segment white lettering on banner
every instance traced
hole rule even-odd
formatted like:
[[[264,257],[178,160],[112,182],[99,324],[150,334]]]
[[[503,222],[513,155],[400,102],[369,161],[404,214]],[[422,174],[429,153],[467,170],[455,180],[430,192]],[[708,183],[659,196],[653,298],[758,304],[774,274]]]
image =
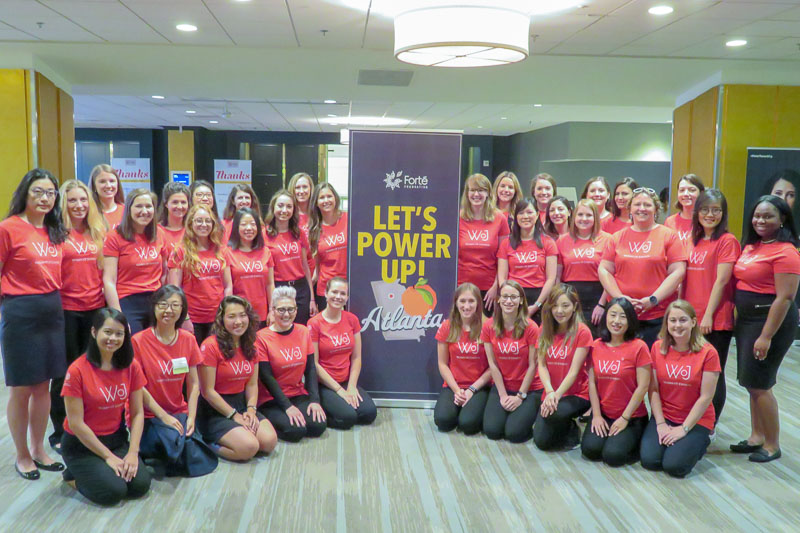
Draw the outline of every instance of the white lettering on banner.
[[[289,349],[279,349],[279,352],[284,359],[289,362],[293,360],[298,360],[302,358],[302,350],[296,346]]]
[[[345,237],[343,231],[337,234],[332,236],[326,236],[325,241],[329,247],[336,245],[341,245],[345,244]]]
[[[675,378],[679,378],[685,381],[689,380],[691,373],[691,365],[677,365],[665,364],[668,377],[675,379]]]
[[[105,399],[106,403],[110,403],[115,400],[126,400],[128,395],[126,386],[124,383],[122,384],[105,387],[98,387],[101,393]]]
[[[457,344],[457,348],[459,352],[473,354],[477,355],[479,352],[479,346],[477,342],[466,342],[458,341]]]
[[[58,257],[58,249],[53,245],[49,243],[41,242],[32,242],[32,244],[37,253],[41,257],[46,257],[50,256],[53,257]]]
[[[295,254],[299,252],[299,246],[297,242],[290,242],[292,243],[278,244],[277,247],[279,248],[283,255]]]
[[[220,261],[216,259],[205,261],[201,261],[199,266],[199,270],[201,274],[215,273],[219,273],[221,270],[221,265]]]
[[[515,341],[513,342],[502,341],[498,341],[498,348],[500,353],[507,354],[519,354],[519,343]]]
[[[587,258],[592,259],[595,255],[595,249],[591,247],[587,248],[573,248],[573,254],[575,258]]]
[[[599,360],[598,364],[600,372],[604,374],[618,374],[620,370],[621,366],[621,360],[605,361]]]
[[[649,253],[652,247],[652,241],[648,240],[640,243],[628,242],[630,251],[637,254],[642,253]]]
[[[565,346],[556,347],[551,345],[548,349],[548,358],[555,359],[565,359],[567,356],[567,350]]]
[[[171,376],[173,372],[173,365],[172,360],[167,360],[169,361],[158,361],[158,363],[160,367],[163,374],[164,375],[169,375]]]
[[[531,263],[535,263],[538,258],[538,252],[534,251],[532,252],[521,252],[515,253],[518,262],[524,264]]]
[[[387,188],[393,191],[397,188],[414,189],[427,189],[429,180],[428,180],[427,176],[416,176],[416,177],[406,174],[401,170],[385,173],[386,178],[382,180],[385,184]]]
[[[701,253],[693,251],[689,253],[689,264],[696,264],[700,265],[703,264],[708,252],[703,252]]]
[[[134,248],[140,259],[158,259],[158,251],[153,247],[136,247]]]
[[[264,268],[262,263],[259,261],[252,261],[254,262],[246,261],[240,261],[239,263],[241,267],[246,273],[259,272],[263,272]]]
[[[80,243],[70,239],[67,242],[71,245],[76,252],[80,255],[92,254],[93,255],[97,253],[97,247],[94,243],[86,242]]]
[[[442,324],[443,318],[443,314],[434,314],[429,310],[423,317],[417,316],[412,316],[405,313],[402,306],[398,307],[392,312],[387,312],[385,316],[381,315],[383,308],[381,305],[372,309],[367,318],[363,319],[361,332],[366,331],[370,326],[376,331],[405,331],[419,329],[439,328]]]
[[[469,240],[473,241],[477,241],[488,242],[489,238],[489,230],[467,230],[467,235]]]
[[[341,335],[334,335],[330,337],[334,347],[339,347],[345,345],[350,345],[350,338],[348,333],[344,333]]]
[[[252,371],[252,367],[248,361],[240,361],[242,362],[231,361],[230,365],[235,375],[250,374]]]

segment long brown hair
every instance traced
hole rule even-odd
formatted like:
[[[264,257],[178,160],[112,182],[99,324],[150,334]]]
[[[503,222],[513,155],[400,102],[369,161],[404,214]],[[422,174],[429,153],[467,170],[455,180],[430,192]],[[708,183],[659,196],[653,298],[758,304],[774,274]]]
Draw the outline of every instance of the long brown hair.
[[[565,334],[564,345],[566,346],[575,342],[579,324],[583,322],[581,306],[579,296],[574,287],[568,284],[562,283],[557,285],[553,288],[544,304],[541,315],[542,319],[542,324],[538,340],[537,356],[542,360],[546,360],[547,352],[552,345],[555,337],[558,332],[558,325],[553,317],[552,310],[558,300],[562,296],[566,296],[574,306],[573,313],[567,323]]]
[[[245,358],[250,361],[256,357],[255,340],[260,321],[258,316],[248,301],[240,296],[231,295],[223,298],[217,310],[212,328],[212,332],[216,337],[219,348],[225,359],[231,359],[235,354],[235,344],[232,334],[225,329],[224,324],[224,319],[225,309],[228,305],[235,304],[242,305],[247,313],[249,321],[248,327],[244,334],[239,338],[239,346]]]
[[[199,273],[200,258],[199,260],[198,238],[194,231],[192,222],[195,215],[202,210],[207,212],[213,221],[213,228],[208,238],[216,258],[220,261],[223,269],[226,265],[222,244],[222,238],[223,234],[221,225],[214,212],[205,205],[199,204],[192,206],[186,216],[184,227],[185,229],[182,241],[182,246],[184,250],[184,256],[181,263],[181,268],[186,272],[190,272],[196,275]]]
[[[124,204],[125,198],[117,171],[110,164],[97,164],[91,171],[88,185],[91,191],[91,197],[102,214],[102,205],[94,181],[102,173],[108,173],[113,175],[117,181],[117,190],[114,199],[115,203],[120,204]]]
[[[124,213],[122,221],[116,230],[126,241],[134,242],[135,238],[135,233],[133,224],[131,207],[137,198],[141,196],[149,196],[152,202],[154,211],[152,220],[144,229],[143,233],[148,242],[152,243],[156,241],[158,235],[156,214],[155,211],[158,200],[156,194],[145,188],[137,188],[130,192],[125,200]]]
[[[519,181],[515,173],[508,171],[502,171],[495,179],[492,190],[492,197],[495,203],[495,207],[499,210],[499,204],[497,194],[501,181],[507,178],[511,180],[515,191],[515,193],[509,203],[509,211],[511,211],[515,205],[517,201],[521,199],[523,195]]]
[[[289,231],[294,239],[299,239],[301,233],[298,220],[299,220],[298,212],[295,200],[288,190],[284,189],[280,189],[273,194],[269,204],[268,211],[265,215],[264,220],[264,225],[268,236],[273,237],[278,236],[277,221],[274,214],[275,205],[279,197],[286,196],[291,200],[293,208],[292,216],[289,220],[288,227]]]
[[[236,183],[231,189],[222,217],[225,220],[232,220],[236,212],[235,198],[238,192],[244,192],[249,195],[251,202],[251,209],[255,210],[258,215],[258,218],[261,218],[261,210],[258,196],[250,185],[246,183]]]
[[[671,347],[675,345],[674,339],[668,330],[668,321],[670,312],[674,309],[680,310],[687,314],[690,318],[695,320],[695,324],[690,333],[689,346],[689,351],[693,353],[699,352],[706,343],[708,342],[702,334],[700,329],[700,325],[695,311],[692,305],[688,302],[684,300],[678,299],[669,304],[665,312],[663,322],[658,337],[662,342],[660,350],[663,355],[666,355]]]
[[[480,336],[482,324],[482,299],[479,288],[472,283],[466,282],[458,286],[454,294],[453,303],[449,317],[449,332],[446,343],[455,343],[460,339],[464,326],[460,312],[457,308],[457,302],[460,296],[466,293],[470,293],[476,300],[476,308],[475,315],[469,325],[469,339],[476,342]]]
[[[321,192],[325,190],[330,190],[334,197],[334,210],[337,222],[341,216],[340,203],[340,195],[330,183],[324,182],[314,189],[309,205],[309,214],[308,231],[309,243],[312,251],[316,256],[317,245],[321,234],[323,219],[321,211],[317,204]],[[297,206],[293,195],[292,197],[295,204],[295,213],[297,213]]]
[[[493,317],[493,324],[496,336],[501,338],[505,332],[505,326],[503,313],[499,305],[501,292],[502,288],[508,286],[514,288],[520,296],[518,309],[513,323],[514,327],[512,333],[512,338],[517,339],[521,338],[529,324],[527,315],[528,309],[527,301],[524,290],[518,282],[511,280],[507,280],[498,288]]]

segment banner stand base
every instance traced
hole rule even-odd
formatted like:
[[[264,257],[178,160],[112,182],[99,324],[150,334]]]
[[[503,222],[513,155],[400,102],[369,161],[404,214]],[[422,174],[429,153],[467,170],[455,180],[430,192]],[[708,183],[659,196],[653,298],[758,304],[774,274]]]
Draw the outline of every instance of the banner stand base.
[[[399,399],[378,399],[372,398],[377,407],[402,408],[427,409],[434,409],[436,401],[434,400]]]

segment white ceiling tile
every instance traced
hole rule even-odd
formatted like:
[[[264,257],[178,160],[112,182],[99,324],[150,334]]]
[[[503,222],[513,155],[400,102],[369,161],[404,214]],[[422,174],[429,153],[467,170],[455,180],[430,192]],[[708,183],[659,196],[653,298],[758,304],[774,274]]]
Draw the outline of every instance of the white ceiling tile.
[[[677,57],[703,57],[733,59],[744,58],[743,53],[748,53],[760,46],[767,45],[779,41],[780,38],[757,37],[748,39],[748,45],[744,47],[727,47],[725,44],[729,38],[719,37],[714,37],[702,42],[673,52],[669,55]]]
[[[760,20],[737,28],[736,33],[744,36],[791,37],[800,37],[800,23],[797,21]]]
[[[697,13],[696,16],[703,18],[722,18],[746,20],[753,20],[763,18],[773,17],[792,8],[792,4],[765,1],[763,2],[739,2],[723,1],[712,6]]]
[[[46,5],[29,0],[3,0],[0,4],[0,21],[12,26],[17,29],[37,37],[43,40],[52,41],[102,42],[102,39],[93,34],[90,28],[83,28],[78,24],[50,9]],[[39,23],[43,24],[39,28]]]
[[[134,43],[155,43],[159,44],[169,42],[123,5],[119,3],[93,0],[74,1],[54,0],[40,0],[46,5],[96,34],[107,41]]]
[[[181,1],[177,2],[169,1],[133,0],[123,0],[127,7],[154,29],[175,44],[190,45],[215,45],[219,46],[232,45],[233,42],[224,29],[202,2]],[[184,23],[191,24],[199,29],[194,32],[183,32],[176,29],[176,25]]]

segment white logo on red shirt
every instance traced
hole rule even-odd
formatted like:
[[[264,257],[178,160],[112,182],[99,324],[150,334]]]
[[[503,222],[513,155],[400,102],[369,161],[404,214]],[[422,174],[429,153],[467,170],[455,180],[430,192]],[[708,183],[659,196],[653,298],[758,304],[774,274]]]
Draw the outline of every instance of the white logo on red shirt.
[[[350,340],[349,333],[346,332],[340,335],[334,335],[330,336],[331,341],[334,347],[339,347],[345,345],[350,345]]]
[[[201,274],[218,273],[221,271],[221,262],[217,259],[207,260],[201,261],[199,267],[199,271]]]
[[[667,364],[665,365],[668,377],[675,379],[681,379],[685,381],[688,381],[691,375],[691,365],[676,365]]]
[[[230,361],[230,365],[235,375],[249,374],[252,373],[252,368],[249,361],[244,361],[238,362],[234,361]]]
[[[531,252],[518,252],[514,254],[516,257],[518,262],[523,264],[532,263],[536,263],[538,256],[538,252],[535,251]]]
[[[298,360],[302,358],[302,350],[297,346],[287,349],[279,349],[279,352],[287,362],[294,360]]]
[[[110,403],[114,401],[123,401],[127,399],[128,395],[127,389],[126,385],[124,383],[120,384],[106,387],[98,387],[101,393],[105,399],[106,403]]]
[[[479,352],[479,346],[477,342],[462,342],[460,341],[456,343],[458,351],[464,354],[472,354],[477,355]]]
[[[739,261],[743,264],[747,265],[759,258],[759,254],[754,254],[752,255],[742,256]]]
[[[279,244],[277,245],[278,249],[282,252],[283,255],[295,254],[299,252],[299,246],[297,242],[289,242],[291,243]]]
[[[31,242],[35,250],[40,257],[47,257],[49,256],[54,257],[58,257],[58,252],[57,248],[53,245],[49,243],[43,242]]]
[[[632,253],[649,253],[652,247],[652,241],[648,240],[640,243],[629,242],[629,248]]]
[[[97,252],[97,247],[94,243],[86,242],[77,242],[71,239],[67,241],[79,255],[85,255],[90,254],[95,255]]]
[[[568,354],[566,346],[562,346],[558,347],[551,345],[548,349],[548,358],[555,359],[565,359]]]
[[[621,360],[606,361],[600,360],[598,364],[599,369],[602,374],[618,374],[620,370],[621,366]]]
[[[337,233],[339,234],[325,237],[325,241],[329,247],[337,245],[341,245],[345,244],[345,237],[343,232]]]
[[[515,341],[511,342],[498,341],[498,348],[500,353],[509,354],[519,354],[519,343]]]
[[[693,251],[689,255],[689,263],[692,264],[702,265],[703,264],[708,252],[703,252],[701,253]]]
[[[573,248],[573,254],[575,258],[587,258],[592,259],[595,255],[595,249],[591,247],[587,248]]]
[[[264,268],[262,262],[258,261],[240,261],[239,263],[241,268],[247,273],[256,272],[263,272]]]
[[[151,246],[146,247],[136,247],[134,248],[136,252],[140,259],[157,259],[159,254],[156,248]]]
[[[678,236],[680,241],[684,241],[688,240],[691,236],[691,230],[686,230],[688,231],[677,231]]]
[[[169,361],[158,361],[158,363],[161,369],[163,375],[167,376],[171,376],[173,372],[173,364],[171,360],[167,360]]]
[[[474,241],[478,241],[489,242],[489,230],[467,230],[467,235],[469,240]]]

